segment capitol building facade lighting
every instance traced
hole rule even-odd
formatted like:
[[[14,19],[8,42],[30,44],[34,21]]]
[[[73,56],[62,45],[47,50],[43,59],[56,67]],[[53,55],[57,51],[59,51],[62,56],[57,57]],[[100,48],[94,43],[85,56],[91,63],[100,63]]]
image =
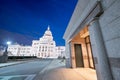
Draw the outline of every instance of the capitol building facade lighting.
[[[38,39],[40,40],[34,40],[32,41],[32,45],[30,46],[24,46],[17,44],[12,44],[8,46],[9,57],[10,56],[37,56],[39,58],[56,58],[65,56],[65,46],[56,46],[56,43],[53,39],[52,33],[49,26],[48,27],[44,34],[41,38]]]

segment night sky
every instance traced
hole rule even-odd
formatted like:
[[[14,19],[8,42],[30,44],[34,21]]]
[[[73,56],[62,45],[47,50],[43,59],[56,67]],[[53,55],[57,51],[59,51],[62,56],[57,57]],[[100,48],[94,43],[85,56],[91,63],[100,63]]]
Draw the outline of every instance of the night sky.
[[[65,45],[65,42],[63,38],[64,33],[67,26],[74,10],[75,6],[77,2],[77,0],[0,0],[0,45],[5,44],[8,40],[13,42],[11,43],[16,43],[16,42],[20,44],[26,45],[30,45],[32,44],[32,40],[37,40],[41,37],[42,37],[44,33],[48,26],[49,24],[53,35],[55,42],[56,40],[56,45],[63,46],[61,45]]]

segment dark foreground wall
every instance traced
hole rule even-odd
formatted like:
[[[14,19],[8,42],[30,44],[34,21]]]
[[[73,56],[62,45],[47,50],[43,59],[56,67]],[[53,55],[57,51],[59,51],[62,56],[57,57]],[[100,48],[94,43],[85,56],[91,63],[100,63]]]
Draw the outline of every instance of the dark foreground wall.
[[[7,52],[5,51],[1,57],[0,55],[0,63],[4,63],[7,62],[8,58]]]
[[[21,60],[19,61],[26,60],[37,59],[37,57],[35,56],[8,56],[8,61],[18,61]]]

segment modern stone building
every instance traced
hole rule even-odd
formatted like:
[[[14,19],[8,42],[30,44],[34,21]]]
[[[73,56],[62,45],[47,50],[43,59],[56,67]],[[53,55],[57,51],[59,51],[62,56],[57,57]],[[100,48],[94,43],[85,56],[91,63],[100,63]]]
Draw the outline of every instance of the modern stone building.
[[[71,18],[63,37],[65,39],[66,43],[66,56],[67,54],[66,65],[67,67],[78,68],[90,68],[96,70],[98,80],[120,80],[120,0],[78,0],[78,2]]]

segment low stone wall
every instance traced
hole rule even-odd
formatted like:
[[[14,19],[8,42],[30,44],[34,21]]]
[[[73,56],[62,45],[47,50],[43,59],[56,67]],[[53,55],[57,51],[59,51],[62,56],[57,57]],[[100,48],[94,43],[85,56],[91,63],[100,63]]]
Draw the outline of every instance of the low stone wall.
[[[3,63],[7,62],[8,58],[7,52],[4,52],[3,55],[0,56],[0,63]]]

